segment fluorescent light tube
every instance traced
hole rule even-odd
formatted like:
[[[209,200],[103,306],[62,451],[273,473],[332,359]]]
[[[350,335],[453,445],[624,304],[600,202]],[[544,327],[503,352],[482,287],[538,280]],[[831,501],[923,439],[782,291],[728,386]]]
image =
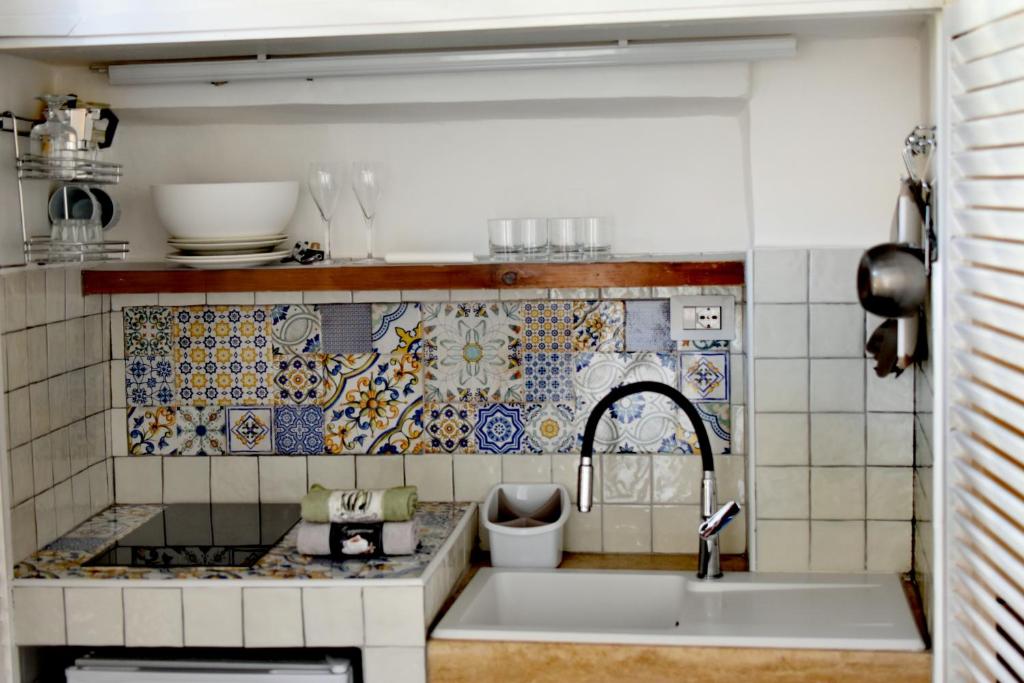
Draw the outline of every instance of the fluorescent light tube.
[[[687,62],[744,61],[795,56],[797,40],[791,36],[781,36],[598,46],[550,47],[461,51],[444,51],[345,56],[280,58],[110,65],[107,78],[112,85],[229,82],[233,81],[453,72],[683,63]]]

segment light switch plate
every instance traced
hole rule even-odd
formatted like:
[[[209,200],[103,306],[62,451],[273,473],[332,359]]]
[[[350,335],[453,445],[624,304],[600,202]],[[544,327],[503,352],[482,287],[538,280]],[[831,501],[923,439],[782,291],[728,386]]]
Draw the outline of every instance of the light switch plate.
[[[670,298],[670,335],[673,340],[735,340],[735,298],[731,296],[693,296],[681,295]],[[720,310],[718,321],[721,329],[709,329],[705,326],[714,324],[713,318],[716,310]]]

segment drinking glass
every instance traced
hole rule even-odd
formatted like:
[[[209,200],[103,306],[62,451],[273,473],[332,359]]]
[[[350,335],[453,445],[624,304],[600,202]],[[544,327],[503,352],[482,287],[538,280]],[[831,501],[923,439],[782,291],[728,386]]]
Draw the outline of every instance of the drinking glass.
[[[540,256],[547,252],[548,248],[548,236],[545,218],[524,218],[519,220],[520,233],[523,252],[532,257]]]
[[[44,113],[46,121],[32,128],[30,134],[30,147],[32,154],[53,159],[56,169],[55,178],[62,180],[73,180],[75,175],[74,162],[78,147],[78,136],[74,128],[64,120],[61,109],[69,100],[69,96],[57,95],[43,95],[38,98],[47,104]]]
[[[325,262],[331,259],[331,221],[335,211],[340,193],[341,179],[341,171],[335,163],[315,162],[309,165],[307,180],[309,191],[325,225],[323,249]]]
[[[378,164],[371,162],[355,162],[352,166],[352,188],[360,207],[365,222],[366,228],[367,260],[373,260],[373,227],[381,194],[382,170]]]
[[[504,256],[520,252],[523,247],[521,224],[515,219],[501,218],[503,219],[488,219],[488,228],[489,244],[491,254]]]
[[[547,222],[549,243],[552,258],[561,260],[574,258],[580,250],[580,240],[581,232],[578,227],[581,219],[566,217],[561,218],[549,218]]]
[[[579,220],[577,227],[578,233],[578,242],[584,253],[592,257],[605,257],[611,250],[611,225],[608,219],[601,217],[586,217]]]

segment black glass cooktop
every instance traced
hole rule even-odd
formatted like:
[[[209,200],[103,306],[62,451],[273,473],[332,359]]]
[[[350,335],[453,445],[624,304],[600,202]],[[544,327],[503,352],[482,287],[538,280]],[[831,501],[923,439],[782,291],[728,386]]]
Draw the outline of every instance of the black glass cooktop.
[[[251,567],[276,544],[300,520],[300,506],[296,504],[170,504],[160,513],[118,541],[99,555],[85,562],[85,566],[167,567]]]

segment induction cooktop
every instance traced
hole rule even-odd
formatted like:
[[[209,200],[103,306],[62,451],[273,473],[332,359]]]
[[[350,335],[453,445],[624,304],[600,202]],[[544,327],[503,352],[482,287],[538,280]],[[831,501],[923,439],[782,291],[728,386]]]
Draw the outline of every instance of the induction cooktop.
[[[283,538],[300,519],[300,506],[296,504],[231,503],[227,504],[169,504],[158,514],[85,563],[86,566],[109,566],[165,568],[176,567],[251,567]]]

